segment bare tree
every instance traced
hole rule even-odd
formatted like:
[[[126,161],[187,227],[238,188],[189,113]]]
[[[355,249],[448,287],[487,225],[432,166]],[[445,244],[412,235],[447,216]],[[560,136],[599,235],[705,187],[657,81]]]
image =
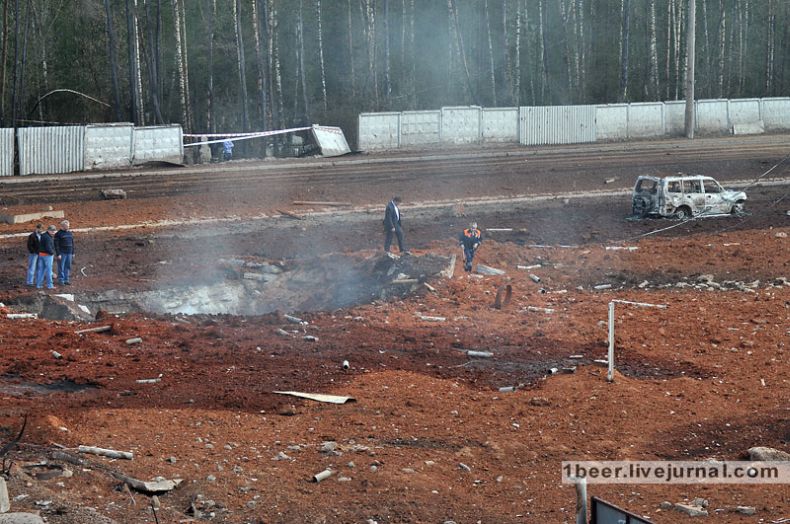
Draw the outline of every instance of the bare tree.
[[[118,68],[118,61],[116,49],[116,38],[114,29],[112,12],[110,4],[110,0],[104,0],[104,4],[106,17],[107,49],[111,70],[111,81],[113,93],[113,109],[116,121],[122,121]]]
[[[767,97],[773,95],[774,78],[775,44],[776,22],[775,5],[774,0],[767,0],[767,31],[766,38],[767,40],[765,62],[765,93]]]
[[[183,30],[182,21],[182,12],[179,5],[183,0],[173,0],[174,21],[176,42],[176,56],[180,101],[182,125],[187,132],[191,129],[189,123],[190,108],[188,86],[188,77],[186,61],[185,39],[182,34]]]
[[[468,95],[469,95],[474,103],[477,103],[475,92],[472,85],[468,62],[466,56],[464,42],[461,30],[459,26],[459,18],[457,5],[455,0],[448,0],[451,11],[452,20],[455,28],[454,34],[458,40],[457,44],[460,55],[461,61],[465,76]]]
[[[656,9],[655,0],[650,0],[649,7],[649,83],[649,95],[653,100],[657,100],[659,95],[658,72],[658,59],[657,42],[656,19]]]
[[[234,28],[237,56],[237,65],[241,92],[242,128],[245,131],[249,129],[248,96],[246,77],[246,61],[241,23],[241,0],[233,0],[232,5],[232,9],[234,21]]]
[[[317,21],[317,33],[321,81],[322,97],[323,109],[325,115],[328,109],[326,76],[324,56],[323,30],[322,25],[322,17],[321,0],[315,0],[315,6]],[[389,55],[389,38],[388,36],[387,53]],[[387,68],[389,71],[389,56],[387,58]]]
[[[0,66],[1,70],[0,77],[0,126],[5,126],[5,96],[6,92],[7,60],[8,28],[8,1],[3,1],[2,28],[2,34],[0,46]]]
[[[154,114],[155,121],[160,124],[165,123],[161,113],[159,91],[159,78],[160,74],[159,65],[159,45],[158,47],[160,29],[159,22],[159,14],[160,3],[157,4],[157,12],[153,22],[150,10],[151,6],[151,0],[142,0],[145,7],[146,23],[148,38],[148,45],[146,54],[145,52],[147,69],[149,78],[149,88]]]
[[[301,84],[301,88],[303,100],[304,118],[309,120],[310,116],[310,106],[307,92],[306,77],[306,70],[304,56],[304,32],[303,9],[303,4],[304,0],[299,0],[299,6],[296,36],[297,36],[297,43],[296,47],[298,68],[297,87]],[[295,97],[295,108],[296,106],[296,101],[299,97]]]
[[[264,36],[261,31],[266,31],[266,26],[265,22],[266,18],[266,3],[262,0],[251,0],[251,6],[253,18],[253,25],[257,66],[257,87],[260,105],[261,125],[262,129],[267,129],[267,123],[269,120],[266,87],[266,79],[268,75],[264,58],[263,46]]]
[[[136,23],[136,14],[134,11],[134,5],[132,0],[126,0],[127,42],[129,77],[130,115],[130,120],[137,125],[142,125],[140,102],[138,97],[137,82],[140,73],[138,68],[137,45],[136,38],[137,34]]]
[[[268,63],[269,69],[272,73],[270,76],[270,91],[272,98],[272,105],[273,119],[276,123],[275,125],[282,126],[284,117],[284,108],[282,79],[279,46],[279,37],[278,33],[279,25],[279,21],[276,0],[267,0],[269,3],[268,33],[269,37],[268,54]]]
[[[492,38],[491,24],[489,12],[489,5],[488,0],[484,0],[484,9],[486,32],[488,50],[489,72],[489,77],[491,92],[491,99],[493,106],[497,106],[497,91],[494,54]]]
[[[384,43],[384,75],[385,89],[384,94],[387,107],[389,107],[392,93],[391,68],[390,45],[391,45],[390,32],[390,25],[389,0],[382,0],[383,4],[383,21]]]
[[[347,33],[348,53],[348,57],[350,80],[352,98],[356,98],[357,89],[356,84],[355,58],[353,38],[354,31],[351,0],[347,0]]]
[[[618,100],[622,102],[627,101],[628,95],[629,71],[629,64],[630,26],[630,0],[621,0],[621,21],[620,54],[620,87]]]
[[[214,117],[214,46],[215,30],[216,8],[216,0],[208,0],[209,4],[208,9],[208,36],[209,48],[208,67],[207,100],[206,129],[213,133],[216,131],[216,125]]]
[[[720,13],[718,34],[719,38],[718,47],[717,87],[717,94],[716,96],[720,98],[724,96],[725,82],[726,38],[726,30],[727,24],[725,4],[725,0],[720,0]]]

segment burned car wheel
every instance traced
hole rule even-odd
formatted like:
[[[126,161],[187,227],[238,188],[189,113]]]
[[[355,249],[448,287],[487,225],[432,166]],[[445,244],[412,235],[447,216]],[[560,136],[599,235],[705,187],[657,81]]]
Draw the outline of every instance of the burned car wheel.
[[[744,211],[744,202],[741,201],[734,204],[731,209],[730,213],[734,215],[738,215],[743,213]]]
[[[638,197],[633,199],[632,206],[632,214],[641,218],[646,218],[650,213],[651,206],[650,201],[647,197]]]
[[[681,206],[676,210],[674,214],[675,218],[676,218],[680,220],[685,220],[690,218],[692,214],[690,209],[686,206]]]

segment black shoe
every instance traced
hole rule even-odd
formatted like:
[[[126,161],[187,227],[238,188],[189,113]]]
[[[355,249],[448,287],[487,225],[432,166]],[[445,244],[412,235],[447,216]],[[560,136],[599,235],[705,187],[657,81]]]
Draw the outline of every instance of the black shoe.
[[[70,286],[71,284],[71,282],[65,282],[64,285]]]

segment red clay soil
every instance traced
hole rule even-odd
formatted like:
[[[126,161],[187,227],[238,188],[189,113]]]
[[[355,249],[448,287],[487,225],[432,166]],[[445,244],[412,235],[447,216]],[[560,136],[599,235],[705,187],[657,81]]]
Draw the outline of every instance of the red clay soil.
[[[145,480],[158,476],[185,479],[177,489],[158,497],[158,522],[296,523],[575,522],[575,489],[560,482],[562,460],[742,460],[748,447],[767,446],[790,451],[788,336],[790,327],[789,227],[780,203],[784,189],[769,191],[755,199],[766,204],[747,217],[691,222],[660,234],[635,238],[676,221],[624,222],[628,203],[578,203],[480,210],[489,227],[527,228],[526,231],[489,233],[477,262],[506,270],[506,276],[467,276],[458,264],[453,279],[433,278],[404,300],[378,301],[328,312],[283,312],[262,316],[105,315],[93,323],[0,318],[0,437],[7,443],[17,433],[26,414],[27,430],[11,457],[9,488],[13,511],[40,511],[52,523],[155,522],[150,497],[120,487],[116,472]],[[215,256],[200,258],[200,248],[222,237],[226,256],[256,256],[295,264],[302,260],[305,244],[321,246],[321,256],[375,257],[380,240],[379,216],[209,227],[84,233],[78,236],[78,267],[88,268],[67,291],[138,290],[183,282],[214,266]],[[677,523],[692,519],[674,510],[661,510],[661,501],[687,502],[698,496],[709,500],[709,518],[722,523],[771,522],[790,516],[790,493],[786,485],[590,485],[590,493],[659,523]],[[414,257],[458,250],[451,238],[468,218],[412,211],[406,237],[415,243]],[[115,213],[112,203],[97,202],[69,210],[84,225],[98,225],[103,212],[110,223],[195,215],[179,203],[163,210],[159,201],[140,201],[137,209]],[[31,293],[20,286],[19,238],[0,244],[0,299],[8,304]],[[667,310],[617,306],[616,357],[618,371],[612,384],[594,360],[606,358],[606,312],[610,299],[667,304]],[[135,452],[131,462],[81,454],[82,466],[63,461],[79,444]],[[352,396],[357,400],[338,406],[273,394],[284,389]],[[64,465],[74,475],[40,479],[44,460]],[[500,309],[492,307],[498,289],[511,284],[514,300]],[[109,323],[111,332],[75,334],[76,330]],[[464,350],[491,351],[492,358],[469,358]],[[747,517],[735,512],[737,506],[754,506],[756,516]],[[288,323],[282,313],[296,313],[308,323]],[[325,468],[333,475],[318,484],[310,479]],[[576,367],[575,373],[552,375],[550,369]],[[444,317],[444,322],[422,320],[419,315]],[[535,247],[535,244],[572,244],[572,247]],[[515,392],[499,392],[501,386],[519,386]]]

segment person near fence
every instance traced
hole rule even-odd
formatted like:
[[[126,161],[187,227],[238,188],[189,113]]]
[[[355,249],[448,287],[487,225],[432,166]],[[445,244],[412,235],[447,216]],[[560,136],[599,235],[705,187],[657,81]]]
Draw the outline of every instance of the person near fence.
[[[41,289],[45,283],[48,289],[53,289],[52,274],[53,260],[55,253],[55,249],[54,236],[57,229],[54,225],[49,225],[45,234],[41,235],[39,246],[39,254],[37,264],[37,271],[36,288]]]
[[[60,224],[60,230],[54,235],[55,253],[56,252],[58,281],[60,285],[71,285],[70,278],[71,267],[74,255],[74,240],[72,231],[70,229],[70,224],[68,220],[63,220]]]
[[[389,202],[386,207],[383,223],[385,236],[384,247],[385,252],[389,254],[394,235],[397,239],[399,249],[402,255],[409,253],[405,246],[404,237],[402,228],[401,215],[399,207],[401,200],[400,196],[394,196]]]
[[[476,252],[479,248],[482,242],[482,237],[481,232],[477,227],[477,222],[472,222],[459,236],[460,245],[463,251],[464,257],[464,268],[466,272],[471,272],[473,259]]]
[[[35,229],[27,238],[28,261],[27,266],[26,285],[31,287],[35,285],[36,272],[39,253],[40,241],[41,237],[44,233],[42,223],[37,223]]]
[[[233,152],[234,144],[232,140],[228,139],[223,142],[223,159],[226,161],[230,161],[233,156]]]

